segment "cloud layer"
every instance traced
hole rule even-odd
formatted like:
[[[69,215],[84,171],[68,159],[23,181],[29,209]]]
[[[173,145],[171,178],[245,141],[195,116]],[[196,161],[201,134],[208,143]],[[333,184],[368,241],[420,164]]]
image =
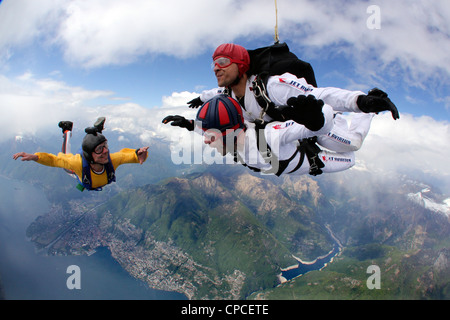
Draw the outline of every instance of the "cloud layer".
[[[269,44],[275,33],[275,2],[271,0],[215,0],[170,1],[147,0],[92,0],[4,0],[0,7],[0,70],[7,67],[7,63],[17,50],[37,45],[52,51],[60,52],[66,63],[78,68],[92,69],[109,66],[126,65],[142,59],[151,59],[161,55],[179,58],[193,57],[212,51],[220,43],[229,42]],[[374,13],[368,9],[372,4],[366,1],[326,0],[321,1],[301,0],[278,0],[278,28],[281,41],[287,41],[295,52],[299,52],[308,59],[324,60],[343,55],[357,72],[351,81],[380,84],[385,87],[398,86],[398,79],[411,90],[425,90],[435,102],[444,105],[450,111],[450,7],[447,0],[424,1],[420,0],[376,1],[378,29],[369,28],[367,24],[373,22]]]
[[[91,91],[78,87],[71,87],[64,83],[46,79],[36,79],[29,73],[15,79],[0,78],[0,107],[2,111],[0,118],[0,142],[19,134],[25,135],[45,131],[56,134],[56,124],[61,120],[74,120],[79,127],[89,126],[99,115],[108,117],[107,126],[109,130],[115,130],[139,136],[143,144],[148,144],[156,137],[165,139],[174,146],[193,142],[191,134],[185,130],[161,124],[161,119],[170,114],[179,114],[191,119],[195,117],[196,111],[188,108],[186,102],[197,96],[199,93],[179,92],[163,98],[160,107],[149,109],[134,103],[110,104],[89,108],[89,101],[99,97],[110,97],[112,102],[115,94],[105,91]],[[450,182],[450,169],[447,162],[450,157],[450,124],[446,121],[437,121],[427,116],[417,117],[407,114],[401,114],[401,120],[393,121],[390,113],[376,115],[362,149],[356,153],[359,169],[366,168],[372,171],[385,173],[412,170],[443,179]],[[9,100],[15,107],[8,107]]]
[[[450,144],[450,123],[446,121],[437,121],[428,116],[417,117],[407,114],[402,114],[401,119],[397,121],[393,121],[389,114],[385,113],[374,118],[370,131],[361,150],[357,152],[357,159],[364,161],[364,165],[372,170],[386,173],[413,170],[438,177],[441,176],[450,181],[450,169],[448,166],[448,159],[450,159],[450,152],[448,147]]]
[[[271,42],[275,24],[275,9],[273,0],[216,0],[168,1],[146,0],[39,0],[4,0],[0,5],[0,71],[8,68],[8,62],[18,50],[36,45],[60,52],[68,64],[88,69],[127,64],[143,57],[162,55],[184,58],[212,51],[218,44],[228,41],[248,41],[266,39],[265,44]],[[369,29],[366,24],[370,14],[367,9],[371,3],[366,1],[326,0],[322,1],[298,0],[278,0],[278,16],[280,39],[302,49],[305,55],[323,57],[342,54],[351,59],[360,71],[374,77],[380,68],[389,73],[402,75],[402,81],[413,87],[430,90],[440,90],[442,102],[449,104],[450,63],[450,7],[447,0],[423,1],[419,0],[377,1],[380,11],[380,29]],[[196,112],[187,108],[185,102],[196,96],[196,93],[179,92],[163,98],[161,107],[147,109],[135,103],[118,103],[112,100],[97,107],[89,107],[95,99],[114,99],[114,92],[102,90],[90,90],[50,78],[38,78],[31,73],[25,73],[15,79],[0,74],[0,140],[18,134],[32,134],[45,130],[53,131],[58,120],[72,119],[86,127],[99,115],[107,116],[109,127],[140,135],[144,143],[157,134],[175,142],[179,137],[180,131],[161,124],[161,119],[168,114],[181,114],[192,118]],[[402,114],[401,120],[394,122],[389,115],[377,116],[362,150],[358,152],[357,159],[373,170],[394,170],[409,168],[449,178],[450,170],[446,164],[450,158],[450,131],[448,122]]]
[[[42,0],[38,1],[18,0],[5,0],[0,9],[0,28],[2,35],[0,42],[0,52],[6,52],[17,46],[28,44],[39,39],[49,45],[59,47],[68,62],[88,68],[128,63],[143,55],[152,54],[164,54],[179,57],[196,55],[212,49],[220,43],[237,39],[252,39],[264,37],[268,39],[274,35],[275,17],[274,1],[202,0],[182,1],[132,0],[128,1],[114,0]],[[352,57],[384,66],[401,67],[415,82],[424,74],[430,76],[438,70],[448,78],[450,71],[450,7],[447,0],[421,1],[400,0],[396,1],[381,0],[376,2],[380,12],[380,30],[369,29],[367,25],[372,13],[366,11],[370,4],[366,1],[325,0],[320,2],[307,0],[278,0],[278,14],[280,38],[297,44],[316,53],[324,54],[323,49],[339,45],[339,50]]]

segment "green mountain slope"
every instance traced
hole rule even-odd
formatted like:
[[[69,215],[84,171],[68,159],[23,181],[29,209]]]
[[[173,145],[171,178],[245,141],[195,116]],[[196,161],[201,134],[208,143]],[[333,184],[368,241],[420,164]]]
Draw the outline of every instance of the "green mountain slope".
[[[230,181],[221,182],[212,173],[192,175],[186,178],[174,178],[157,185],[150,185],[122,193],[110,200],[102,209],[112,216],[111,233],[115,234],[115,224],[125,220],[140,229],[145,237],[150,236],[158,241],[170,243],[187,254],[198,264],[202,266],[210,279],[226,277],[235,274],[241,274],[244,281],[238,297],[242,298],[254,291],[277,285],[276,275],[280,273],[280,267],[291,265],[294,261],[291,256],[292,249],[307,248],[312,238],[323,240],[322,230],[315,228],[312,220],[313,212],[304,206],[297,206],[277,187],[258,178],[245,174],[241,176],[230,186]],[[201,297],[211,291],[212,282],[206,285],[198,283],[196,297]],[[149,249],[155,243],[143,241],[137,244]],[[225,286],[222,290],[215,288],[219,296],[231,288]],[[317,248],[313,245],[310,250],[314,255]],[[172,268],[179,270],[179,265]]]
[[[249,299],[288,300],[292,299],[301,300],[364,300],[368,299],[395,300],[450,299],[449,269],[446,265],[446,256],[449,252],[426,250],[413,252],[409,254],[393,247],[374,244],[345,249],[341,256],[337,257],[333,263],[321,271],[313,271],[273,288],[253,294]],[[379,266],[379,288],[368,287],[367,282],[372,283],[370,266]]]
[[[250,174],[241,168],[220,166],[201,173],[186,175],[120,192],[81,218],[87,204],[73,201],[51,210],[50,217],[39,218],[30,226],[28,235],[36,242],[46,246],[57,234],[63,236],[51,246],[51,252],[74,254],[84,253],[99,246],[108,247],[117,261],[133,276],[146,282],[152,287],[164,290],[181,292],[191,299],[349,299],[449,299],[450,258],[450,224],[447,216],[427,209],[417,203],[410,201],[407,195],[421,187],[409,181],[376,179],[366,173],[352,171],[339,175],[329,175],[313,179],[309,176],[278,178]],[[280,285],[278,277],[282,269],[295,264],[294,256],[309,261],[329,252],[335,243],[336,238],[345,249],[330,265],[320,271],[313,271]],[[366,284],[368,277],[367,268],[372,265],[380,266],[381,273],[381,289],[369,290]],[[439,202],[442,196],[426,194]],[[65,234],[61,226],[71,227]]]

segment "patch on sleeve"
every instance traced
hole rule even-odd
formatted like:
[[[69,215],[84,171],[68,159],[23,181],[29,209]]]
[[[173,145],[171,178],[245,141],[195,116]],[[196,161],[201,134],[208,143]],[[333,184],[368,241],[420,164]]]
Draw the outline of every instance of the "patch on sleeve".
[[[279,82],[290,86],[300,90],[306,93],[306,92],[310,92],[313,91],[313,88],[308,87],[303,84],[293,80],[283,78],[279,78]]]
[[[276,130],[279,130],[284,129],[288,127],[293,125],[296,122],[292,121],[287,121],[285,122],[272,125],[272,128]]]

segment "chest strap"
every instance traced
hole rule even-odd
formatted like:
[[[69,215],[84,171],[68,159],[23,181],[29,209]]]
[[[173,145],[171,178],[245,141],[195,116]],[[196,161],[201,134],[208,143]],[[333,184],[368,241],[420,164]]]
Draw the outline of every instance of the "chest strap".
[[[83,192],[85,188],[86,189],[96,191],[101,191],[103,187],[93,188],[92,185],[91,169],[89,163],[81,152],[82,160],[82,176],[80,181],[79,179],[79,184],[76,188]],[[109,154],[108,157],[108,163],[104,165],[107,176],[107,180],[108,180],[107,184],[109,184],[116,181],[115,171]]]

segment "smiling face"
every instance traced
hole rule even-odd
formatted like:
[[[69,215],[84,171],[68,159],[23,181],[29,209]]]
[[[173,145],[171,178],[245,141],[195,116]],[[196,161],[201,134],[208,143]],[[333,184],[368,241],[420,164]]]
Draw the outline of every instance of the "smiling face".
[[[223,141],[223,137],[220,131],[212,129],[205,131],[204,135],[204,143],[208,145],[212,148],[216,150],[223,156],[226,154],[226,149],[225,145]]]
[[[217,64],[215,64],[213,70],[217,79],[218,86],[221,87],[226,87],[230,86],[235,82],[239,75],[239,69],[237,64],[235,63],[231,63],[230,65],[226,67],[222,67]]]
[[[212,148],[216,150],[220,155],[224,156],[228,153],[234,155],[237,150],[242,150],[245,142],[245,129],[239,129],[235,130],[227,129],[225,134],[216,129],[209,129],[204,132],[204,143],[208,145]]]
[[[92,157],[93,157],[95,163],[100,164],[107,164],[109,160],[108,157],[109,153],[109,149],[107,143],[107,141],[105,141],[97,146],[92,153]]]

